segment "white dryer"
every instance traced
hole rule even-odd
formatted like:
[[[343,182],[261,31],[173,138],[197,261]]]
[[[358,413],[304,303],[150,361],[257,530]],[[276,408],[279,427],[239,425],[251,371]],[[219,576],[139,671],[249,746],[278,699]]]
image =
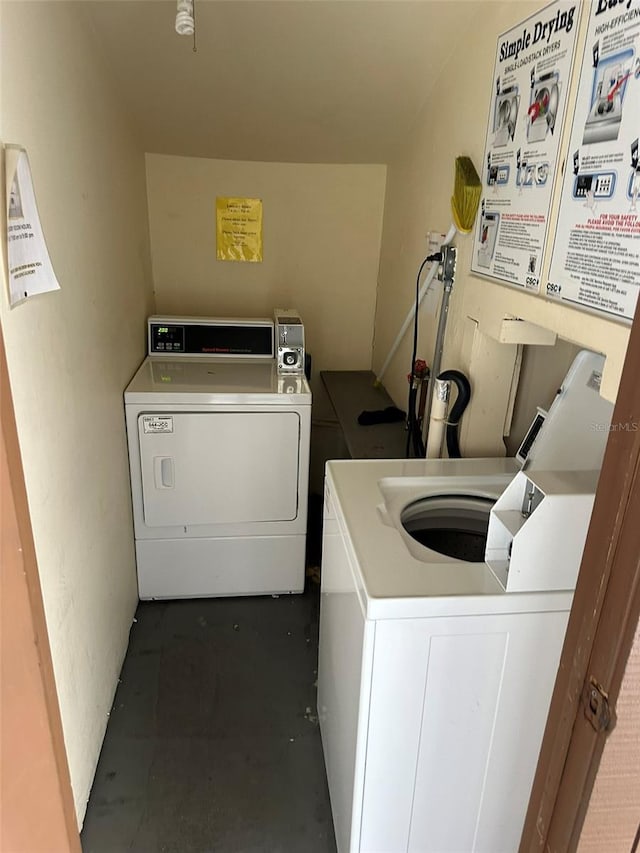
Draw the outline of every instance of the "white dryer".
[[[304,585],[311,395],[305,375],[279,375],[274,357],[273,321],[174,317],[151,317],[148,322],[149,354],[125,391],[125,400],[139,592],[141,599],[289,593],[301,593]]]

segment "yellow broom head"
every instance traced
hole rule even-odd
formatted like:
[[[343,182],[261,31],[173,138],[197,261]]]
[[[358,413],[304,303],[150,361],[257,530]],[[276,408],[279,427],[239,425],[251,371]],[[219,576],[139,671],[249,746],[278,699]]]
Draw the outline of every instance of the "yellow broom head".
[[[472,230],[479,205],[482,189],[481,181],[472,162],[469,157],[462,156],[455,159],[455,177],[454,192],[451,201],[453,219],[458,231],[464,233],[468,233]]]

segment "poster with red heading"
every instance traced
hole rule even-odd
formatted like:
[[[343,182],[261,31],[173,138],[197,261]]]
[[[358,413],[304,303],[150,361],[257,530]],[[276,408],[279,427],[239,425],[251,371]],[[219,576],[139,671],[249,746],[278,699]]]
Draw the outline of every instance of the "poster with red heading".
[[[591,5],[587,39],[581,67],[580,80],[569,150],[563,180],[561,202],[546,293],[549,298],[628,323],[633,319],[640,283],[640,44],[640,0],[595,0]]]
[[[471,268],[472,272],[533,291],[538,292],[554,182],[557,174],[559,145],[572,70],[581,3],[557,0],[498,37],[493,79],[494,89],[491,98],[483,162],[480,171],[483,188],[480,211],[477,222]]]

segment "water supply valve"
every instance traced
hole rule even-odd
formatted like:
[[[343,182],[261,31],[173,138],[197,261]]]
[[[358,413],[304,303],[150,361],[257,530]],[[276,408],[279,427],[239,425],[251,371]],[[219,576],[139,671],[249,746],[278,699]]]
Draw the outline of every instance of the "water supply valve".
[[[441,250],[442,260],[438,275],[439,280],[442,281],[446,290],[450,290],[453,286],[456,268],[457,250],[455,247],[448,245],[442,245]]]

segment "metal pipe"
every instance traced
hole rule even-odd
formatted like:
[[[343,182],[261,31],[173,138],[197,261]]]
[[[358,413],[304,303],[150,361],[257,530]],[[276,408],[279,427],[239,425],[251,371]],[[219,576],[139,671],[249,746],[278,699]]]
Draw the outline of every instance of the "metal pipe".
[[[428,414],[426,421],[425,445],[428,444],[431,413],[431,408],[433,400],[435,382],[441,370],[442,359],[451,292],[453,288],[453,275],[447,275],[445,271],[444,278],[444,285],[440,313],[437,330],[433,361],[431,368],[427,397],[426,410]]]
[[[441,458],[444,441],[447,425],[447,418],[450,393],[450,382],[446,380],[442,380],[436,379],[434,386],[434,398],[432,403],[426,450],[426,458]]]
[[[405,334],[415,315],[416,307],[415,302],[411,307],[392,345],[380,371],[376,377],[376,382],[381,382],[383,377],[391,362]],[[439,263],[435,260],[431,266],[427,275],[420,289],[418,299],[418,308],[419,308],[438,270]],[[454,238],[457,232],[456,226],[452,224],[445,238],[443,245],[448,245]]]

